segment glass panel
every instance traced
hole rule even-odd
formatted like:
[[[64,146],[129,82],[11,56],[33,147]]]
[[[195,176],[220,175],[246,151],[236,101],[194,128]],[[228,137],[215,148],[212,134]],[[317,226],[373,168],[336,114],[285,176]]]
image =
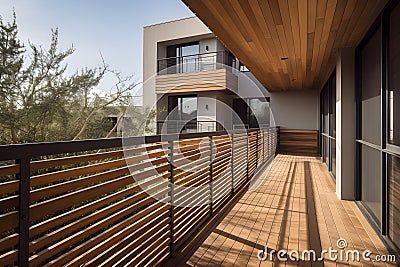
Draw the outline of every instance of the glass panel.
[[[324,144],[323,149],[324,151],[323,160],[329,167],[329,138],[325,136],[323,136],[323,142]]]
[[[186,45],[181,47],[180,52],[182,66],[182,72],[186,73],[187,72],[196,72],[197,70],[198,63],[199,57],[199,44],[194,44],[192,45]]]
[[[381,167],[381,155],[380,151],[374,149],[363,145],[361,158],[362,159],[361,166],[361,176],[362,182],[361,195],[361,199],[366,205],[377,219],[380,226],[381,220],[381,213],[382,197],[381,190],[382,192]]]
[[[388,137],[388,142],[392,144],[400,146],[400,48],[400,4],[398,4],[396,8],[391,12],[389,20],[390,25],[389,34],[389,85],[388,100],[389,116],[388,126],[389,130]]]
[[[265,127],[269,126],[269,120],[270,116],[269,105],[266,99],[258,98],[249,99],[250,114],[249,115],[250,128],[254,128]]]
[[[249,122],[248,121],[248,106],[245,100],[240,98],[241,99],[234,99],[233,102],[233,108],[235,112],[235,114],[233,114],[233,118],[234,130],[235,128],[240,126],[241,127],[243,126],[248,127]]]
[[[178,103],[179,119],[181,120],[185,120],[185,121],[193,119],[197,117],[197,97],[179,97],[178,99]]]
[[[182,129],[181,132],[196,132],[197,130],[197,97],[179,97],[178,100],[178,113],[179,111],[180,121],[185,125],[182,125]]]
[[[362,140],[375,144],[380,145],[381,141],[381,100],[380,96],[381,90],[381,30],[379,28],[361,51],[362,63],[362,115],[361,113],[362,121]]]
[[[400,158],[392,156],[388,156],[388,168],[389,190],[389,235],[393,242],[400,248],[400,187]]]
[[[323,119],[322,126],[322,132],[328,134],[329,134],[329,98],[328,93],[329,95],[328,86],[325,86],[322,93],[323,100],[322,101],[323,108],[322,112],[323,116],[322,121]]]
[[[336,141],[332,139],[331,142],[331,160],[332,164],[331,169],[332,173],[336,178]]]
[[[331,78],[331,88],[330,86],[331,94],[330,104],[331,106],[331,116],[330,127],[331,125],[330,131],[330,135],[335,138],[336,136],[336,77],[334,74]]]

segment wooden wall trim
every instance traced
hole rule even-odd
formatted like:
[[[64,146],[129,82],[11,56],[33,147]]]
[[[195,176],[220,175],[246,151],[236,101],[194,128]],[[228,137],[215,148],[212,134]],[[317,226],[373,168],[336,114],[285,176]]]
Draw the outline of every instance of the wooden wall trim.
[[[280,129],[279,132],[279,150],[278,148],[279,153],[290,154],[310,155],[315,156],[319,156],[319,130],[307,130],[285,129]]]

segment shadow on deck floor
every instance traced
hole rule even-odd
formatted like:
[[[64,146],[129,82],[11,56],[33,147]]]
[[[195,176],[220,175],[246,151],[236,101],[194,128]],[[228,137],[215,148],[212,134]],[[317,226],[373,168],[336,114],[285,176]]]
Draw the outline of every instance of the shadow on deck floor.
[[[166,262],[167,266],[339,266],[398,266],[394,263],[382,263],[361,261],[331,260],[326,254],[323,261],[278,261],[276,254],[271,262],[267,254],[267,261],[260,261],[256,255],[267,246],[269,252],[281,250],[289,251],[295,250],[300,252],[311,249],[315,250],[318,258],[322,249],[337,248],[337,240],[341,238],[347,240],[347,246],[345,250],[357,249],[361,253],[367,249],[372,252],[371,260],[378,254],[385,255],[389,254],[382,242],[363,216],[354,201],[340,201],[335,194],[335,185],[327,170],[318,158],[303,156],[279,155],[274,159],[269,172],[265,171],[258,177],[263,180],[259,188],[252,192],[245,190],[238,198],[236,202],[216,217],[188,244],[177,251],[175,257]]]

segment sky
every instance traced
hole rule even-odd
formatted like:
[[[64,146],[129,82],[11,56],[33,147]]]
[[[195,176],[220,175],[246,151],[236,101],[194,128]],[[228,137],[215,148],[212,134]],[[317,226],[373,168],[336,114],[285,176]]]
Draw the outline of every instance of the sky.
[[[67,59],[69,73],[74,73],[77,69],[100,66],[102,62],[102,56],[111,68],[119,71],[124,75],[133,75],[138,82],[142,81],[143,26],[194,16],[192,12],[179,0],[40,0],[0,0],[0,15],[4,21],[11,21],[13,8],[16,12],[20,40],[26,45],[30,42],[48,49],[51,39],[51,29],[59,28],[59,48],[65,50],[73,46],[77,51]],[[106,90],[113,85],[113,81],[109,76],[100,84],[101,90]],[[137,95],[141,95],[140,89]]]

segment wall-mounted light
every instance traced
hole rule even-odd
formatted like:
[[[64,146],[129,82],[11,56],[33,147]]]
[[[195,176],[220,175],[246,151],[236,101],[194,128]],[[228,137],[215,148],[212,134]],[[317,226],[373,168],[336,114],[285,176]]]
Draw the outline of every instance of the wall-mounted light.
[[[209,109],[208,104],[205,105],[205,106],[206,111],[207,110]]]
[[[209,47],[210,46],[206,45],[205,50],[208,51],[209,51]]]

